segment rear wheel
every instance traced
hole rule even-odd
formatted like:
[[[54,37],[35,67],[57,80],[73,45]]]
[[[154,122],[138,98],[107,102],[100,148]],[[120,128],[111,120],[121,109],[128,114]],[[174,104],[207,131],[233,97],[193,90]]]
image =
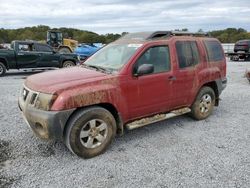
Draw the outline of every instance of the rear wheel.
[[[0,63],[0,77],[4,76],[6,72],[6,67],[1,61]]]
[[[79,111],[72,116],[67,126],[64,140],[66,145],[71,152],[81,157],[86,158],[90,158],[98,155],[104,152],[108,147],[111,143],[115,136],[116,132],[116,125],[115,120],[113,116],[110,112],[103,108],[97,107],[92,107]]]
[[[215,103],[215,94],[213,89],[209,87],[202,87],[199,93],[196,98],[196,99],[191,108],[191,114],[193,118],[199,120],[206,119],[212,113]]]
[[[75,63],[71,61],[67,61],[63,62],[62,68],[63,67],[70,67],[75,66]]]

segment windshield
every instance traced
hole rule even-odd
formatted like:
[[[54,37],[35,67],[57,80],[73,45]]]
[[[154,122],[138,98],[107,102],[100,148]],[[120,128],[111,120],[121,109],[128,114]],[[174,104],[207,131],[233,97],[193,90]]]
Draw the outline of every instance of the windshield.
[[[111,44],[105,47],[100,50],[87,60],[84,64],[88,66],[96,66],[113,71],[117,71],[121,69],[123,65],[125,65],[128,61],[135,53],[138,48],[142,46],[142,44]]]

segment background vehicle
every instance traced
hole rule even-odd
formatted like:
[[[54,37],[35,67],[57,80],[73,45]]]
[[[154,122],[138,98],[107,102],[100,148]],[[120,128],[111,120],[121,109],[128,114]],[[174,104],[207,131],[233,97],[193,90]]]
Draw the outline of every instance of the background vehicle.
[[[58,31],[49,30],[48,32],[47,30],[47,44],[54,48],[57,51],[61,53],[72,53],[74,50],[78,45],[78,41],[71,39],[67,39],[63,38],[63,36],[62,32]]]
[[[125,127],[130,130],[186,113],[190,113],[194,119],[201,120],[206,118],[212,113],[214,106],[219,106],[219,96],[227,84],[226,73],[226,61],[221,44],[217,39],[206,37],[192,37],[196,34],[165,31],[158,32],[145,32],[129,34],[99,50],[84,63],[82,67],[52,71],[47,73],[37,74],[27,78],[19,98],[19,107],[31,128],[38,137],[45,139],[62,139],[71,152],[81,157],[89,158],[103,153],[111,143],[116,134],[122,134]]]
[[[75,53],[80,56],[81,61],[82,60],[85,60],[86,59],[92,55],[101,48],[101,46],[97,46],[93,44],[88,44],[82,43],[84,44],[79,44],[77,48],[75,48],[74,53]]]
[[[236,42],[234,48],[234,52],[226,52],[225,54],[229,57],[231,61],[240,61],[238,60],[249,61],[250,59],[250,40],[241,40]]]
[[[39,68],[44,67],[64,67],[73,66],[79,63],[79,59],[77,55],[75,54],[61,54],[57,52],[54,51],[49,45],[31,41],[13,41],[11,45],[11,49],[1,49],[0,52],[0,76],[4,76],[6,70],[13,69]]]
[[[250,39],[248,40],[241,40],[236,42],[234,48],[234,52],[237,52],[242,51],[248,53],[249,52],[250,54]]]

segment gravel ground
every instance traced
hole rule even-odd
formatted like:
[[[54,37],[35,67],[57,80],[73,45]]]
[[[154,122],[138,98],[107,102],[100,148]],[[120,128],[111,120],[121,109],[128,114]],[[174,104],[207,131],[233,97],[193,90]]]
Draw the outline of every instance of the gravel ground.
[[[187,116],[179,117],[127,132],[124,136],[118,137],[105,154],[91,159],[85,160],[71,154],[62,143],[54,142],[45,142],[35,137],[22,118],[17,105],[19,90],[26,76],[31,73],[19,72],[12,72],[5,77],[0,78],[0,118],[1,122],[0,129],[0,187],[127,187],[250,187],[250,101],[250,84],[243,76],[246,68],[250,68],[250,62],[228,62],[228,86],[221,96],[222,100],[219,106],[209,118],[203,121],[195,121]]]

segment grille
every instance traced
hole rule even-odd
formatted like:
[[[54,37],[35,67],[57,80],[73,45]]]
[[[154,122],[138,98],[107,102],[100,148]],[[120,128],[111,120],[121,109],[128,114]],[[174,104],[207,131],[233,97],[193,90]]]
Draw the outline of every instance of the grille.
[[[35,103],[35,101],[38,95],[37,93],[33,93],[30,100],[30,104],[34,105]]]
[[[24,101],[24,102],[29,104],[34,105],[37,99],[39,93],[31,90],[27,88],[24,86],[22,90],[22,97]]]
[[[27,97],[29,93],[29,91],[25,88],[23,88],[22,95],[24,101],[26,101]]]

